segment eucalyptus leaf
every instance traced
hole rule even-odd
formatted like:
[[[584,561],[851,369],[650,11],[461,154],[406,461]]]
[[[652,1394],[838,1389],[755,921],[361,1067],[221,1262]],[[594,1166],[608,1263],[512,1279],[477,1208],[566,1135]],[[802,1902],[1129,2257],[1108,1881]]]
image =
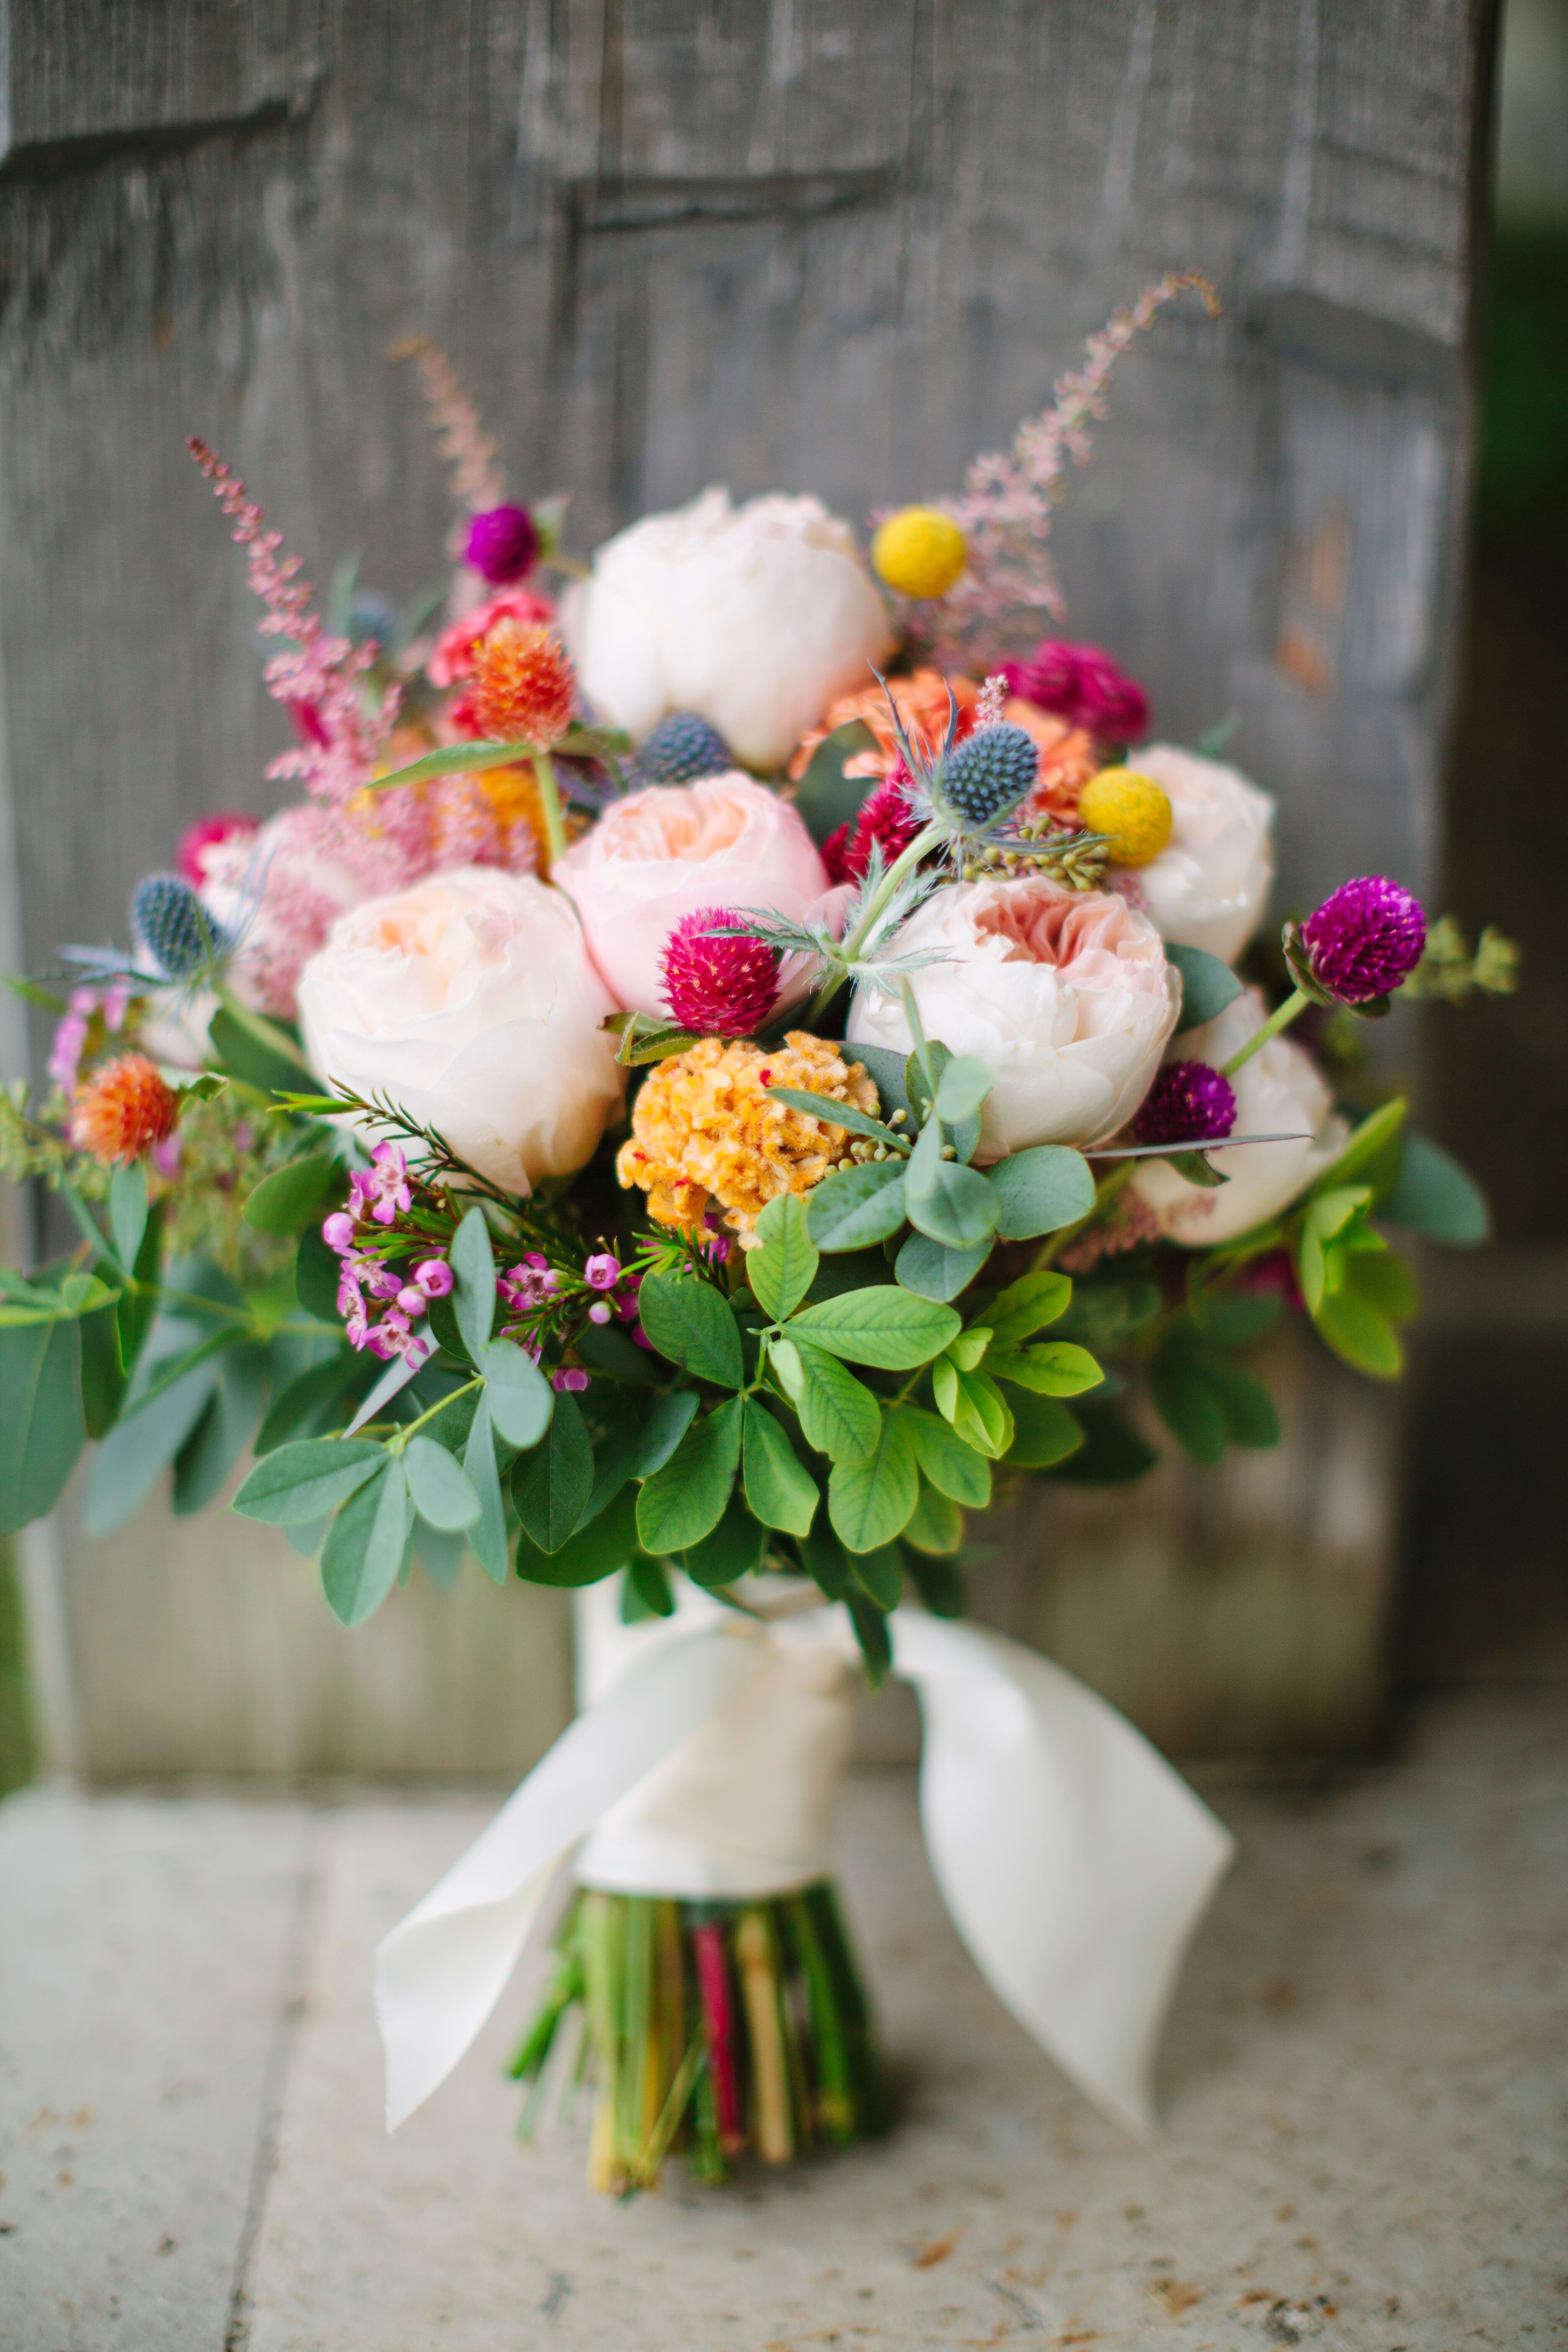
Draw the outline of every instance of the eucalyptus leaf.
[[[320,1517],[344,1501],[371,1477],[386,1457],[385,1449],[376,1442],[363,1439],[328,1438],[284,1444],[257,1462],[235,1497],[233,1507],[239,1515],[279,1526],[298,1525]]]
[[[811,1190],[806,1211],[811,1237],[820,1250],[836,1253],[866,1248],[893,1235],[905,1221],[902,1158],[854,1165],[828,1177]]]
[[[110,1177],[109,1198],[110,1224],[115,1248],[121,1264],[128,1269],[134,1267],[147,1223],[148,1213],[146,1162],[138,1160],[129,1165],[115,1166]]]
[[[985,1064],[973,1056],[956,1056],[950,1060],[940,1076],[934,1102],[935,1114],[950,1129],[978,1115],[995,1082]]]
[[[271,1171],[247,1197],[242,1213],[246,1223],[260,1232],[287,1236],[302,1231],[323,1199],[339,1164],[331,1153],[323,1152],[295,1160]]]
[[[324,1361],[310,1367],[276,1391],[255,1439],[255,1450],[258,1457],[275,1449],[317,1414],[324,1412],[366,1370],[366,1358],[345,1348]]]
[[[79,1391],[79,1341],[77,1326],[68,1320],[0,1330],[0,1532],[10,1534],[52,1510],[82,1449],[86,1435]]]
[[[482,1209],[477,1203],[468,1211],[458,1228],[447,1256],[453,1271],[452,1308],[460,1334],[471,1358],[477,1362],[491,1334],[496,1301],[496,1274],[491,1239]]]
[[[95,1450],[89,1471],[83,1517],[89,1533],[98,1538],[112,1532],[141,1506],[193,1431],[212,1397],[218,1377],[217,1363],[209,1357],[198,1362],[142,1411],[123,1415]]]
[[[954,1252],[969,1252],[989,1244],[996,1233],[1003,1205],[991,1182],[976,1170],[940,1156],[941,1129],[934,1119],[922,1131],[905,1176],[905,1201],[910,1223],[930,1239]]]
[[[858,1042],[845,1054],[866,1069],[876,1084],[884,1117],[890,1120],[893,1113],[901,1109],[910,1117],[912,1111],[905,1079],[906,1056],[890,1049]]]
[[[494,1429],[508,1443],[524,1451],[537,1446],[543,1437],[560,1406],[548,1380],[524,1350],[508,1340],[489,1340],[476,1350],[476,1363],[485,1381],[484,1395]]]
[[[1182,978],[1182,1002],[1176,1034],[1181,1035],[1216,1018],[1243,992],[1243,984],[1227,964],[1206,950],[1166,941],[1164,950],[1167,962],[1175,967]]]
[[[993,1165],[986,1178],[998,1198],[997,1234],[1004,1240],[1026,1240],[1057,1231],[1088,1214],[1096,1202],[1095,1181],[1083,1155],[1064,1146],[1045,1145],[1020,1151]]]
[[[926,1298],[945,1304],[962,1294],[990,1259],[993,1244],[989,1238],[970,1250],[950,1249],[918,1231],[905,1238],[895,1261],[895,1275],[900,1286]]]
[[[1486,1196],[1457,1159],[1426,1136],[1408,1131],[1403,1138],[1394,1188],[1378,1202],[1377,1215],[1449,1246],[1468,1248],[1483,1244],[1490,1236],[1490,1220]]]
[[[258,1345],[231,1349],[222,1359],[217,1382],[206,1408],[174,1460],[171,1503],[176,1516],[190,1516],[205,1508],[217,1497],[257,1429],[266,1396],[266,1351]]]
[[[479,1505],[479,1513],[468,1532],[468,1543],[486,1573],[497,1585],[505,1585],[508,1568],[508,1543],[506,1521],[488,1398],[482,1392],[465,1445],[463,1467]]]

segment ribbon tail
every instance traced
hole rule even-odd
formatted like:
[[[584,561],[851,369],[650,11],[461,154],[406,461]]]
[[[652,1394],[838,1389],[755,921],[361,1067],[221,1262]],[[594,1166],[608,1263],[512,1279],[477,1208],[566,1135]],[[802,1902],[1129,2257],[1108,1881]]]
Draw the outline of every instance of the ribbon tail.
[[[374,1966],[374,2007],[385,2053],[387,2128],[395,2131],[444,2080],[471,2044],[504,1990],[559,1864],[605,1811],[738,1693],[764,1663],[765,1647],[727,1622],[670,1642],[634,1662],[607,1696],[572,1723],[453,1868],[379,1945]]]
[[[1009,2010],[1096,2105],[1138,2133],[1153,2129],[1152,2071],[1158,2039],[1187,1943],[1235,1850],[1230,1835],[1137,1730],[1105,1702],[1047,1659],[998,1634],[902,1611],[893,1622],[896,1671],[917,1685],[925,1726],[921,1782],[922,1821],[931,1864],[948,1909],[983,1974]]]

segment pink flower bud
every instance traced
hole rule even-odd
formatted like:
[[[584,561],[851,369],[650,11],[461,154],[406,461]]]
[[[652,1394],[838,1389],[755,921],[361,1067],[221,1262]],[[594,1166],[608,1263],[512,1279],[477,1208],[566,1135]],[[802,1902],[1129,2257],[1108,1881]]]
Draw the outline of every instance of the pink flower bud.
[[[587,1260],[584,1269],[584,1278],[589,1286],[597,1290],[608,1290],[614,1287],[621,1275],[620,1262],[610,1253],[601,1253],[592,1256]]]
[[[426,1297],[433,1299],[447,1297],[453,1288],[454,1277],[450,1265],[442,1259],[431,1259],[423,1263],[415,1269],[414,1279]]]
[[[558,1370],[551,1375],[551,1386],[558,1392],[578,1392],[588,1389],[590,1375],[583,1368],[568,1367]]]
[[[398,1292],[396,1301],[397,1308],[410,1318],[417,1318],[425,1313],[427,1302],[426,1293],[417,1284],[410,1283]]]
[[[588,1320],[595,1325],[602,1326],[612,1320],[612,1308],[608,1303],[601,1299],[595,1302],[588,1310]]]
[[[355,1221],[346,1210],[340,1210],[328,1216],[321,1228],[322,1238],[332,1250],[341,1255],[347,1255],[354,1244]]]

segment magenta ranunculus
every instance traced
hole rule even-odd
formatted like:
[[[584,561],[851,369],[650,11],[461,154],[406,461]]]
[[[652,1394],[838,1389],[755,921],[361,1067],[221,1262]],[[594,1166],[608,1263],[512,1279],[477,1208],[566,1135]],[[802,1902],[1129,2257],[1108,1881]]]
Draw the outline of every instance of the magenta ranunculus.
[[[1349,1006],[1374,1002],[1400,986],[1419,961],[1426,944],[1426,919],[1418,901],[1402,886],[1384,877],[1363,877],[1345,882],[1305,921],[1300,933],[1313,977],[1326,992]]]
[[[1151,717],[1149,702],[1142,689],[1099,646],[1043,638],[1026,659],[1004,666],[1009,695],[1020,697],[1107,741],[1133,741],[1147,733]]]

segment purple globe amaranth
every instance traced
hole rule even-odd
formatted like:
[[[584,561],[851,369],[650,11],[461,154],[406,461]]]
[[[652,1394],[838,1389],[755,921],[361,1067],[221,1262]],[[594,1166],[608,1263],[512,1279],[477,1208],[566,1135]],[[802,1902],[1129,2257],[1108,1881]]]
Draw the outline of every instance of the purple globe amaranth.
[[[1302,925],[1300,934],[1313,978],[1327,993],[1347,1005],[1368,1003],[1387,995],[1403,983],[1421,959],[1427,931],[1423,909],[1412,894],[1392,879],[1374,876],[1348,880],[1333,892]]]
[[[1218,1069],[1194,1060],[1171,1062],[1160,1069],[1132,1123],[1138,1142],[1147,1145],[1194,1145],[1221,1141],[1233,1131],[1237,1104],[1231,1084]]]
[[[470,524],[466,549],[466,561],[492,586],[502,586],[521,580],[532,567],[539,553],[539,534],[529,510],[520,505],[503,504],[476,515]]]

